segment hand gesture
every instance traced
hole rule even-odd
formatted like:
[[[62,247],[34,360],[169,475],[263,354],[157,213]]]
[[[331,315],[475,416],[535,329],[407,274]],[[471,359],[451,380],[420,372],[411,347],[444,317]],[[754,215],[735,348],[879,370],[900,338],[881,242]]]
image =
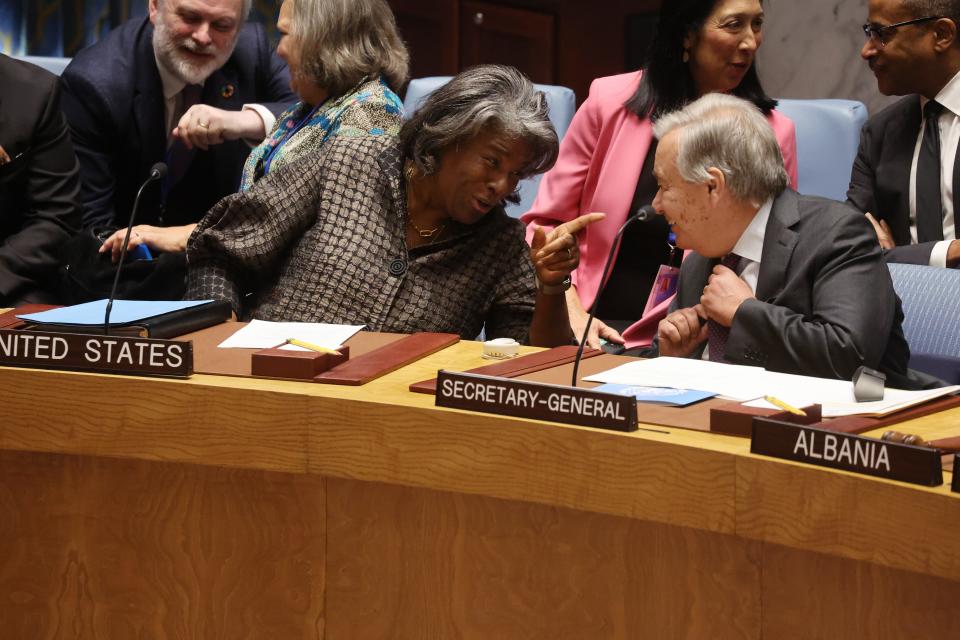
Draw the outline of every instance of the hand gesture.
[[[875,231],[882,249],[887,250],[893,249],[895,245],[891,231],[885,220],[877,220],[869,211],[865,215],[872,225]]]
[[[583,307],[575,286],[567,292],[566,302],[571,329],[578,342],[582,337],[589,315]],[[625,341],[621,334],[598,318],[594,317],[588,334],[586,338],[586,346],[592,348],[600,348],[600,338],[608,342],[623,345]]]
[[[263,121],[259,114],[250,108],[239,111],[227,111],[199,103],[186,111],[173,130],[173,135],[178,138],[190,149],[196,147],[203,150],[226,141],[239,139],[262,140],[266,134]]]
[[[132,229],[127,249],[128,253],[137,246],[144,245],[153,250],[164,252],[180,252],[185,251],[188,238],[196,225],[191,224],[177,227],[157,227],[149,225],[136,225]],[[126,228],[118,230],[105,240],[99,250],[99,254],[110,252],[112,261],[116,263],[119,259],[122,250],[123,240],[126,234]]]
[[[755,297],[749,286],[732,270],[722,265],[717,264],[714,268],[701,297],[700,302],[707,317],[725,327],[731,327],[734,315],[744,300]]]
[[[601,213],[589,213],[557,226],[547,234],[542,227],[535,226],[531,245],[530,254],[540,282],[546,285],[561,285],[579,264],[579,243],[576,235],[587,226],[606,217]]]
[[[667,315],[658,325],[659,349],[660,356],[686,357],[692,354],[700,344],[706,341],[708,333],[706,312],[700,304],[696,306],[677,310]]]

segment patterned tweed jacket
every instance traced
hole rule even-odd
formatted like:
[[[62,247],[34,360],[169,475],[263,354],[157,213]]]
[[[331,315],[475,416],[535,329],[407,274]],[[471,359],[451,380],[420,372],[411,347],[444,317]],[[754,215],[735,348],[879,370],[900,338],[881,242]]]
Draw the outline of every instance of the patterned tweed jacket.
[[[269,173],[248,191],[223,198],[201,221],[189,240],[187,251],[189,270],[187,299],[222,299],[230,301],[239,318],[362,324],[372,330],[408,333],[420,331],[452,332],[473,339],[486,323],[486,335],[526,341],[535,303],[535,279],[522,224],[497,207],[475,225],[450,224],[442,241],[408,250],[405,240],[406,200],[401,174],[402,159],[396,141],[388,136],[336,137],[327,141],[323,154],[306,156]]]

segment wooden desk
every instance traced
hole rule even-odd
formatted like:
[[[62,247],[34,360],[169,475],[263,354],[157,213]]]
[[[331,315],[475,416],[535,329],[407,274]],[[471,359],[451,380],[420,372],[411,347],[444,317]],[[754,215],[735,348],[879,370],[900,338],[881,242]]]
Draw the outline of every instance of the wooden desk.
[[[960,497],[944,487],[927,489],[752,456],[745,440],[689,431],[625,434],[434,408],[432,397],[406,392],[409,383],[433,376],[440,367],[467,369],[482,364],[477,343],[464,342],[359,388],[199,375],[184,381],[0,368],[0,635],[4,638],[579,638],[897,638],[956,637],[960,631]],[[932,437],[957,430],[960,409],[912,422],[909,431]]]

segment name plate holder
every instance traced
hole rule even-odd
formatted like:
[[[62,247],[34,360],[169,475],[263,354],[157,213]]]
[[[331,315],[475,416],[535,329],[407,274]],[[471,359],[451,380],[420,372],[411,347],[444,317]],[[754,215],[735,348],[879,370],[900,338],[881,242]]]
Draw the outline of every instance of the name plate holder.
[[[802,417],[785,412],[773,416],[753,418],[751,441],[752,453],[925,486],[938,486],[943,484],[941,452],[934,448],[910,445],[829,430],[813,424],[802,424]]]
[[[492,414],[542,420],[624,432],[637,432],[637,405],[633,397],[565,386],[442,370],[438,371],[435,406],[460,409]]]
[[[952,483],[951,488],[953,492],[960,493],[960,454],[954,454],[954,462],[952,478]]]
[[[0,329],[0,366],[87,371],[105,373],[180,378],[189,378],[193,372],[193,342],[123,336]]]

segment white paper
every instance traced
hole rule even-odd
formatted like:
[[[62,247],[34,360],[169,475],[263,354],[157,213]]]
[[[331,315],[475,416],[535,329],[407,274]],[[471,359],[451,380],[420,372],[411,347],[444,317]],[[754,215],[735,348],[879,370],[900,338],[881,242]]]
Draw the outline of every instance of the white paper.
[[[249,348],[262,349],[276,347],[285,343],[287,339],[293,338],[331,349],[338,348],[366,325],[345,325],[298,322],[274,322],[253,320],[220,344],[218,348]],[[293,345],[286,345],[282,348],[292,350],[307,350]]]
[[[584,378],[590,381],[636,385],[691,389],[714,392],[733,400],[748,401],[747,406],[775,408],[761,398],[768,394],[794,406],[799,407],[821,403],[824,417],[833,417],[845,415],[881,415],[957,391],[960,386],[924,391],[909,391],[886,388],[883,402],[859,403],[854,399],[852,382],[848,381],[787,374],[767,371],[761,368],[713,362],[696,359],[661,357],[648,360],[639,360]]]
[[[822,406],[822,417],[836,417],[854,415],[883,416],[940,397],[945,396],[960,390],[960,386],[950,386],[931,390],[912,391],[889,388],[885,388],[884,399],[879,401],[867,402],[846,401],[842,402],[834,401],[819,402]],[[780,409],[761,398],[758,399],[743,403],[743,406],[776,409]],[[803,406],[817,402],[812,400],[805,400],[789,399],[775,396],[793,406]]]

